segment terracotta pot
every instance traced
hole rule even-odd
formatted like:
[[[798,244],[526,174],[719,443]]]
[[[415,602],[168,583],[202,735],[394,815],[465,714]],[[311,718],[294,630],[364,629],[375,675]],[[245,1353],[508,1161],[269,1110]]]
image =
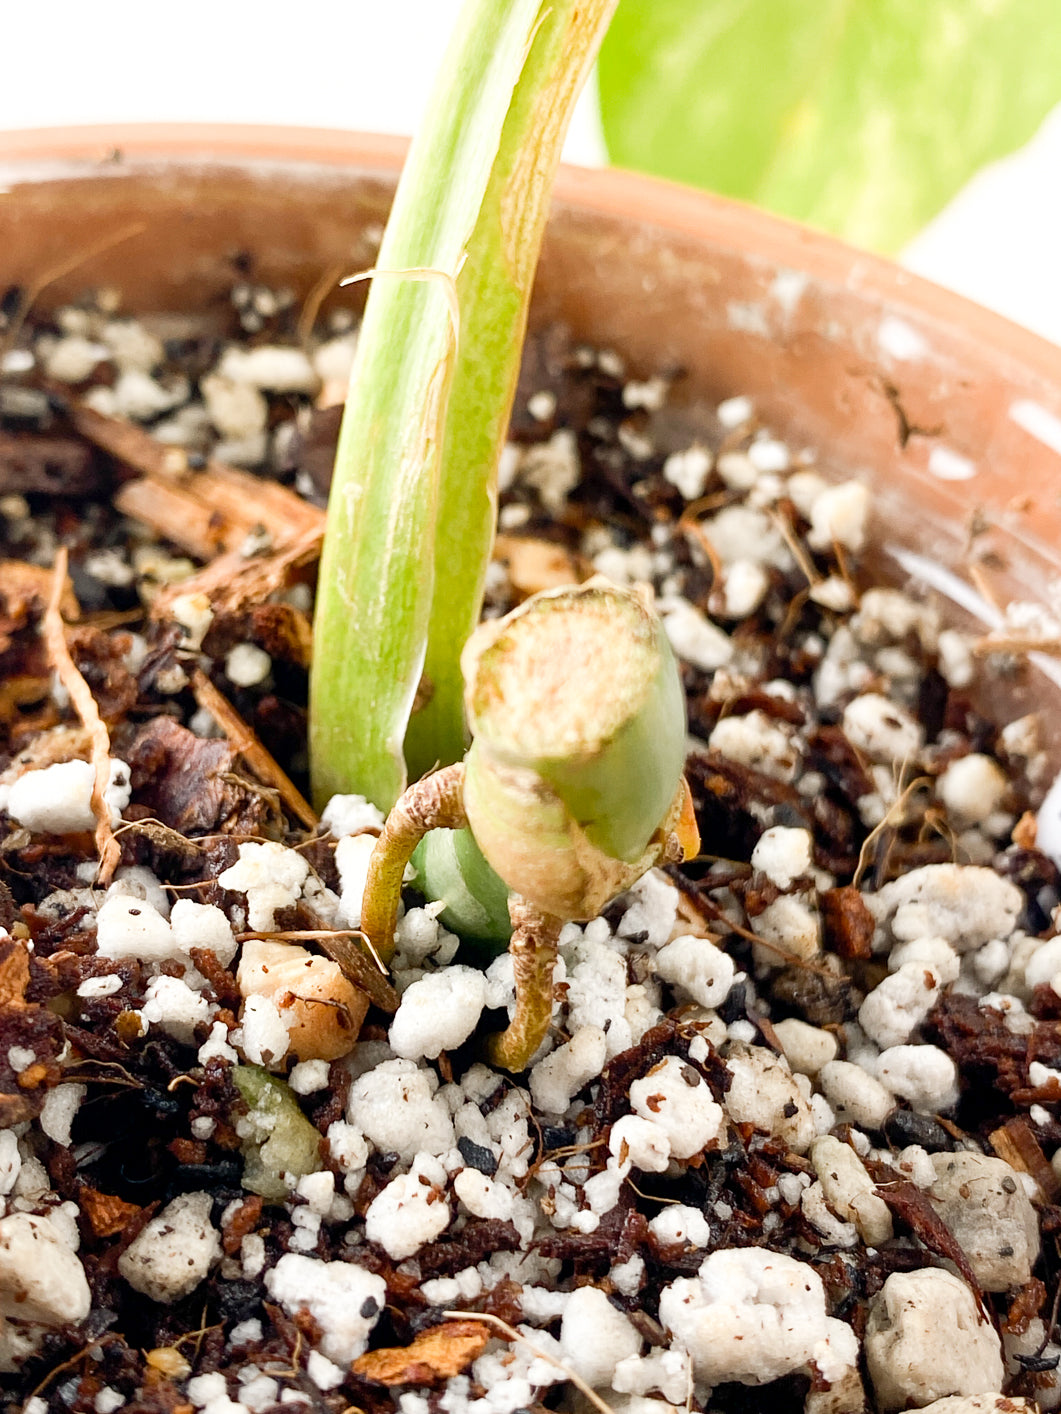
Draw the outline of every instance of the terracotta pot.
[[[536,291],[533,322],[567,321],[577,337],[620,350],[634,373],[681,368],[678,401],[713,404],[736,392],[750,394],[763,420],[793,444],[817,448],[826,471],[863,477],[874,487],[877,544],[887,560],[899,546],[963,576],[971,552],[985,563],[996,599],[1046,599],[1061,567],[1061,349],[885,261],[750,208],[640,176],[570,169],[561,172]],[[47,309],[99,284],[117,286],[127,309],[227,308],[227,290],[240,268],[304,295],[370,263],[405,147],[401,140],[338,132],[241,127],[145,126],[0,134],[0,288],[18,284]],[[1042,678],[1008,698],[1008,714],[1056,690]]]

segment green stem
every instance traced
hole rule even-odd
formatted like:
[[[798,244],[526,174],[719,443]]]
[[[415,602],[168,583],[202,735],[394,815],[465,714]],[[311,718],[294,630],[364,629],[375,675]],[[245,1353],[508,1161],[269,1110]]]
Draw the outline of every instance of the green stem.
[[[484,582],[496,520],[497,468],[507,431],[517,381],[531,293],[550,202],[550,193],[571,115],[616,5],[616,0],[544,0],[537,17],[534,38],[507,117],[491,178],[458,284],[463,348],[455,371],[442,455],[435,576],[424,671],[431,689],[423,709],[413,712],[406,737],[406,757],[412,777],[462,756],[467,743],[462,710],[463,685],[458,651],[479,621]]]
[[[428,701],[409,738],[412,774],[460,759],[464,749],[459,652],[478,617],[493,532],[497,463],[513,398],[527,307],[554,175],[567,123],[617,0],[466,0],[420,132],[412,146],[380,252],[366,311],[340,441],[318,591],[310,718],[314,795],[319,803],[335,792],[358,790],[386,810],[396,801],[406,779],[401,746],[423,673]]]

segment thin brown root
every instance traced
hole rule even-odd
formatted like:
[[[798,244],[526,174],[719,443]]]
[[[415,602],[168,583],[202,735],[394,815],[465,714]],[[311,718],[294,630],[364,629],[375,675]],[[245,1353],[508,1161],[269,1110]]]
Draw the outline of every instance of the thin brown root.
[[[711,569],[713,584],[720,585],[723,581],[722,565],[719,555],[710,538],[697,519],[690,514],[691,508],[684,513],[679,522],[678,528],[699,547],[707,558]]]
[[[262,783],[275,789],[289,810],[306,828],[315,829],[319,823],[317,815],[275,760],[227,700],[199,668],[192,674],[192,689],[198,705],[207,710],[221,728],[229,741],[244,758]]]
[[[681,1205],[681,1199],[650,1194],[638,1188],[629,1177],[625,1181],[626,1183],[636,1195],[647,1201],[655,1203]]]
[[[66,589],[68,555],[65,547],[60,547],[56,555],[51,590],[42,625],[42,633],[49,662],[67,693],[89,737],[94,778],[91,797],[91,808],[96,821],[95,839],[99,861],[97,883],[102,886],[109,884],[119,861],[121,852],[110,822],[110,810],[104,799],[110,776],[110,739],[89,686],[73,661],[66,640],[64,623],[60,606]]]
[[[296,336],[299,344],[304,346],[308,341],[315,325],[323,301],[331,291],[339,285],[345,267],[345,262],[340,265],[334,265],[325,270],[308,292],[301,309],[297,325]]]
[[[486,1313],[447,1310],[443,1312],[444,1318],[456,1320],[477,1320],[490,1324],[503,1333],[507,1339],[526,1348],[535,1356],[563,1372],[566,1377],[594,1406],[602,1414],[615,1414],[614,1409],[600,1397],[598,1393],[573,1370],[549,1353],[541,1349],[527,1337],[500,1317]]]
[[[22,1406],[24,1410],[31,1400],[41,1395],[42,1391],[55,1380],[57,1376],[75,1367],[81,1362],[90,1358],[89,1352],[91,1347],[83,1347],[68,1358],[48,1371],[34,1388],[30,1396]],[[96,1344],[96,1348],[100,1349],[122,1338],[114,1333],[106,1333]]]
[[[708,895],[700,893],[691,893],[688,888],[688,882],[679,875],[671,875],[672,881],[677,885],[681,897],[689,899],[704,925],[708,919],[719,923],[725,931],[715,934],[709,932],[704,934],[705,939],[720,947],[727,935],[735,935],[773,954],[786,964],[821,976],[832,977],[829,968],[800,957],[788,951],[778,944],[764,938],[730,918]]]
[[[100,254],[147,230],[147,222],[135,221],[83,248],[47,270],[35,281],[26,290],[17,313],[0,342],[0,353],[7,353],[14,345],[30,311],[42,293],[50,286]]]
[[[807,580],[809,586],[814,587],[822,582],[822,578],[793,529],[788,517],[776,510],[771,510],[770,516],[796,561],[801,572]]]
[[[876,842],[885,831],[900,822],[906,806],[915,791],[923,786],[932,787],[932,778],[925,776],[917,776],[906,786],[888,808],[884,816],[870,832],[863,842],[852,881],[854,886],[858,887],[869,864],[872,850]]]

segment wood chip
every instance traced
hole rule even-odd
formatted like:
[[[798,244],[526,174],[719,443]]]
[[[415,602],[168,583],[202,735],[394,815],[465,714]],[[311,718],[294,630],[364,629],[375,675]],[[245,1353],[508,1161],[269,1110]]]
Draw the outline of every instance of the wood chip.
[[[25,993],[30,978],[29,957],[25,944],[19,940],[11,939],[6,942],[0,955],[0,1009],[24,1010],[26,1008]]]
[[[913,1234],[928,1250],[953,1263],[973,1294],[982,1318],[991,1323],[991,1313],[973,1269],[965,1252],[935,1209],[926,1194],[914,1184],[905,1180],[893,1181],[880,1181],[879,1170],[895,1173],[882,1164],[868,1166],[877,1179],[876,1195],[882,1199],[896,1218],[908,1227]]]
[[[96,822],[95,838],[99,862],[97,883],[102,886],[109,884],[120,859],[120,850],[110,822],[110,808],[103,797],[110,782],[110,739],[91,690],[75,664],[68,648],[61,606],[67,586],[67,550],[61,546],[55,560],[51,592],[42,625],[42,634],[50,662],[73,704],[79,718],[88,734],[91,746],[90,758],[94,771],[91,806]]]
[[[408,1347],[387,1347],[368,1352],[354,1361],[352,1367],[354,1374],[387,1386],[404,1385],[432,1385],[440,1383],[465,1371],[483,1351],[491,1338],[490,1328],[479,1320],[452,1320],[419,1333]]]
[[[82,1185],[79,1191],[79,1201],[95,1236],[99,1238],[110,1237],[124,1230],[142,1211],[140,1206],[102,1192],[87,1185]]]
[[[192,689],[199,706],[206,709],[222,729],[230,743],[244,758],[260,781],[276,790],[284,803],[300,822],[310,829],[315,829],[319,822],[317,815],[286,774],[227,700],[200,669],[196,669],[192,677]]]
[[[251,532],[264,527],[277,547],[323,527],[325,513],[283,485],[213,460],[200,470],[190,469],[183,451],[166,445],[130,421],[105,415],[75,400],[69,407],[70,419],[81,434],[102,449],[142,474],[140,478],[121,487],[113,500],[121,512],[148,525],[160,535],[200,559],[210,560],[223,551],[237,551]]]
[[[872,955],[872,945],[875,929],[875,921],[857,888],[853,886],[845,886],[824,891],[820,898],[823,928],[828,945],[845,959],[868,960]]]
[[[1022,1117],[1015,1117],[989,1135],[990,1142],[996,1154],[1014,1169],[1028,1174],[1036,1181],[1045,1202],[1056,1203],[1061,1197],[1061,1184],[1027,1122]]]
[[[319,556],[323,535],[323,520],[319,525],[310,527],[274,551],[249,557],[236,550],[220,555],[191,577],[161,590],[151,604],[152,618],[166,620],[172,617],[172,604],[175,599],[198,594],[205,595],[215,613],[238,613],[253,605],[264,604],[270,596],[287,587],[297,572],[311,565]]]

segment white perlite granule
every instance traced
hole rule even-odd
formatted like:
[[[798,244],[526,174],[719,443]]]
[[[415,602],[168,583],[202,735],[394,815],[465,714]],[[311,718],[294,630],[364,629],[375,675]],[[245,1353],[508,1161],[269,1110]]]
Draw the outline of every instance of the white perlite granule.
[[[88,1089],[84,1084],[66,1083],[52,1088],[46,1096],[40,1117],[41,1128],[47,1136],[62,1147],[69,1147],[71,1140],[71,1124]]]
[[[410,1171],[392,1180],[371,1203],[365,1215],[365,1229],[368,1240],[378,1242],[395,1261],[410,1257],[422,1246],[438,1237],[449,1225],[451,1212],[445,1196],[446,1170],[436,1158],[426,1152],[415,1155]]]
[[[708,1086],[695,1068],[681,1062],[677,1057],[669,1056],[652,1069],[649,1074],[630,1085],[630,1101],[634,1112],[655,1125],[666,1135],[672,1157],[678,1159],[690,1158],[719,1136],[724,1124],[724,1113],[721,1106],[716,1103]]]
[[[660,1320],[693,1356],[698,1377],[711,1385],[729,1381],[760,1385],[813,1364],[831,1382],[858,1363],[858,1342],[850,1326],[826,1315],[825,1293],[815,1269],[790,1257],[756,1248],[723,1250],[709,1255],[694,1278],[680,1278],[663,1290],[660,1300]]]
[[[6,802],[0,801],[12,818],[34,833],[64,834],[95,829],[96,821],[91,802],[96,771],[88,761],[74,760],[24,772],[6,791]],[[109,783],[104,793],[104,802],[109,808],[109,821],[112,827],[117,825],[130,798],[129,768],[123,760],[111,759],[109,769]]]
[[[455,1140],[452,1118],[445,1103],[436,1096],[437,1077],[406,1059],[394,1059],[377,1066],[354,1082],[348,1099],[347,1117],[380,1151],[395,1151],[407,1163],[420,1151],[438,1156],[454,1146]]]
[[[345,1366],[365,1351],[369,1336],[386,1304],[386,1284],[383,1278],[349,1262],[335,1261],[328,1262],[289,1252],[266,1274],[265,1285],[271,1296],[292,1316],[305,1309],[317,1322],[323,1333],[321,1348],[326,1358]]]
[[[487,986],[485,976],[480,970],[464,966],[451,966],[437,973],[425,975],[406,989],[388,1034],[389,1043],[396,1055],[409,1059],[422,1057],[436,1059],[442,1051],[455,1049],[468,1039],[476,1027],[486,1001]]]
[[[150,1221],[119,1258],[118,1269],[124,1279],[136,1290],[154,1301],[169,1305],[190,1294],[206,1277],[210,1269],[221,1257],[221,1238],[210,1222],[212,1199],[207,1192],[180,1195]]]
[[[980,1317],[974,1296],[961,1279],[942,1269],[929,1268],[907,1273],[892,1273],[871,1305],[864,1346],[870,1378],[882,1414],[895,1414],[913,1402],[919,1405],[947,1395],[970,1395],[1000,1390],[1004,1375],[999,1339],[992,1325]]]

